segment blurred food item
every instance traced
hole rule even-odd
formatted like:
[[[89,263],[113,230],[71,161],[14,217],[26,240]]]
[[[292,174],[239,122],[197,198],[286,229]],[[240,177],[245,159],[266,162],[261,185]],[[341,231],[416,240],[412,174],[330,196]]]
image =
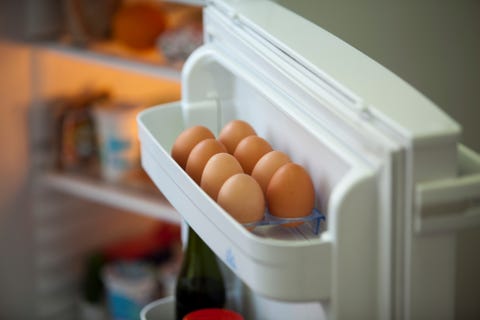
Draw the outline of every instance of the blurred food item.
[[[181,249],[180,230],[179,226],[162,222],[155,222],[149,230],[117,240],[101,249],[102,256],[105,264],[102,270],[102,279],[107,295],[106,294],[111,319],[138,319],[140,309],[147,303],[171,293],[172,279],[178,273],[181,261]]]
[[[96,0],[67,0],[64,5],[67,29],[74,43],[78,45],[84,45],[93,40],[103,40],[109,38],[111,33],[111,20],[113,15],[120,5],[120,0],[104,0],[100,1]]]
[[[179,226],[162,222],[158,222],[152,229],[141,234],[128,237],[109,245],[103,249],[103,253],[108,261],[121,261],[119,260],[137,261],[141,260],[146,262],[150,262],[154,264],[160,264],[166,262],[171,256],[171,251],[174,245],[180,241],[180,230]]]
[[[106,313],[104,309],[104,302],[105,290],[103,281],[101,277],[102,268],[103,268],[106,262],[105,256],[100,252],[94,252],[87,255],[81,282],[81,299],[79,303],[79,320],[98,320],[106,318]]]
[[[130,48],[138,50],[154,48],[157,40],[157,39],[166,28],[166,16],[164,11],[160,5],[150,2],[136,2],[134,3],[126,4],[118,9],[113,18],[112,25],[113,39],[125,45]]]
[[[240,223],[249,223],[256,222],[262,219],[265,211],[265,201],[262,189],[261,188],[254,178],[249,175],[242,173],[234,175],[227,179],[220,189],[217,199],[218,204],[234,218]]]
[[[236,147],[233,155],[235,156],[242,166],[245,173],[250,174],[258,161],[262,156],[269,152],[273,150],[269,143],[264,139],[256,135],[250,135],[241,140]]]
[[[189,175],[196,183],[200,185],[201,181],[201,177],[205,166],[209,159],[215,154],[223,152],[226,152],[226,149],[221,142],[213,138],[209,138],[201,141],[192,149],[188,158],[185,170]]]
[[[166,2],[164,1],[162,6],[165,12],[166,16],[166,30],[173,30],[181,28],[188,24],[193,22],[198,23],[202,23],[202,14],[203,8],[202,6],[198,6],[186,4],[171,2]]]
[[[315,193],[313,183],[307,171],[300,165],[290,162],[280,167],[273,175],[267,187],[267,203],[270,213],[275,216],[282,218],[298,218],[310,215],[314,207],[315,197]],[[292,223],[284,226],[295,226],[301,223]]]
[[[157,43],[160,50],[167,60],[172,64],[185,61],[195,49],[201,46],[203,42],[203,29],[201,23],[191,23],[175,30],[170,30],[166,32],[159,38]]]
[[[164,6],[167,16],[167,30],[161,34],[157,41],[157,47],[170,63],[176,63],[185,61],[192,52],[203,43],[203,35],[202,12],[201,7],[176,4],[169,4]]]
[[[240,164],[236,158],[230,154],[225,152],[226,153],[219,153],[212,156],[208,161],[204,168],[201,179],[201,187],[212,199],[216,200],[219,191],[222,186],[227,179],[233,175],[239,173],[243,173],[243,170]]]
[[[85,165],[91,160],[94,155],[95,149],[95,136],[93,122],[88,110],[82,105],[75,105],[74,107],[66,112],[62,120],[62,133],[60,161],[62,169],[70,170],[77,169]]]
[[[136,103],[120,101],[108,101],[95,104],[94,113],[94,117],[100,156],[101,174],[106,181],[115,182],[126,181],[132,173],[140,170],[140,157],[139,144],[137,136],[137,131],[136,116],[142,107]]]
[[[112,319],[137,320],[142,309],[145,305],[154,300],[158,285],[155,272],[151,265],[140,261],[117,261],[109,263],[103,268],[102,277],[106,289],[106,293],[109,312]]]
[[[258,182],[262,189],[265,195],[266,195],[267,188],[271,178],[276,171],[282,166],[287,163],[291,161],[288,155],[282,152],[277,150],[273,150],[261,157],[260,159],[256,164],[251,174],[254,179]]]
[[[171,152],[172,158],[184,169],[186,165],[190,151],[194,148],[196,144],[205,139],[211,138],[215,138],[214,134],[206,127],[198,125],[186,129],[180,133],[175,140]]]
[[[82,169],[96,161],[97,151],[94,122],[91,109],[93,104],[107,99],[109,94],[104,91],[95,91],[93,92],[87,92],[75,97],[65,99],[63,105],[59,108],[57,118],[57,130],[59,138],[57,144],[57,165],[60,169],[69,170],[75,170]]]
[[[143,233],[123,238],[108,245],[102,249],[102,252],[108,262],[121,261],[139,261],[147,263],[156,269],[158,281],[157,296],[160,297],[173,294],[172,289],[181,264],[182,252],[180,234],[180,227],[176,225],[162,222],[157,222],[153,228]]]
[[[104,255],[100,252],[94,252],[88,256],[85,265],[85,270],[84,275],[82,281],[82,298],[86,301],[91,303],[100,304],[103,302],[104,292],[104,286],[101,277],[101,271],[106,261]]]
[[[244,138],[251,135],[256,135],[255,131],[247,122],[240,120],[232,120],[225,125],[220,132],[218,138],[225,146],[230,154],[233,154],[239,142]]]

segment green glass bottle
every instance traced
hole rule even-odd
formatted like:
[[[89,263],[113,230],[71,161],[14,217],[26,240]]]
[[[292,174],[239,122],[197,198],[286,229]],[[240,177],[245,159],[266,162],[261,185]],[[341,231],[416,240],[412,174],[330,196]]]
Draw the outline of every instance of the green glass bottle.
[[[224,281],[215,255],[211,250],[196,233],[190,226],[188,229],[188,240],[180,272],[178,276],[175,295],[176,299],[176,320],[182,320],[185,315],[192,311],[207,308],[223,308],[226,301]]]

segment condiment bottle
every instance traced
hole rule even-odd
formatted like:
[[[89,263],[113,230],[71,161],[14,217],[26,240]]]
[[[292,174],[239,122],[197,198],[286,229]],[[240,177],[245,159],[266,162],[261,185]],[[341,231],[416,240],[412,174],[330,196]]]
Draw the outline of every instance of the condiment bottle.
[[[224,281],[215,255],[190,226],[188,229],[188,238],[185,252],[180,272],[177,281],[175,296],[176,296],[176,319],[181,320],[189,313],[196,310],[208,308],[223,308],[226,301]]]

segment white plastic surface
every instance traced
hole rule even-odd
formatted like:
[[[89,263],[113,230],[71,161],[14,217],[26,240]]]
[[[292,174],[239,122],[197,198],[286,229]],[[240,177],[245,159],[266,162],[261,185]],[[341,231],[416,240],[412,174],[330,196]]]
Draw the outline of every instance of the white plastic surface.
[[[188,222],[226,264],[255,291],[279,299],[301,301],[316,300],[330,295],[331,243],[321,238],[304,232],[277,227],[279,231],[269,233],[269,239],[256,236],[240,225],[203,192],[169,155],[170,148],[175,138],[184,128],[180,103],[157,107],[143,112],[139,118],[140,135],[143,166],[152,179],[166,197]],[[295,274],[294,270],[304,270]]]
[[[266,48],[271,47],[273,56],[280,57],[284,56],[288,59],[287,63],[300,65],[306,74],[324,84],[321,88],[340,96],[346,102],[345,106],[357,112],[368,114],[396,131],[427,144],[444,140],[457,140],[460,128],[455,122],[418,91],[400,78],[367,56],[335,36],[272,1],[265,0],[249,1],[225,0],[212,0],[207,15],[216,11],[220,12],[235,24],[234,32],[241,38],[241,33],[248,33]],[[206,24],[207,33],[211,32],[213,38],[220,37],[223,32],[214,27],[213,19]],[[212,43],[218,40],[212,39]]]
[[[176,137],[185,128],[180,102],[144,110],[138,117],[143,166],[154,182],[177,210],[215,252],[253,292],[278,300],[289,301],[323,301],[327,304],[333,293],[338,297],[336,303],[347,303],[353,299],[357,302],[348,309],[338,311],[340,316],[357,311],[373,315],[376,298],[375,294],[376,272],[358,275],[358,270],[376,270],[377,227],[375,222],[378,211],[378,198],[375,175],[354,158],[349,159],[350,165],[340,166],[342,149],[334,144],[325,145],[321,139],[298,126],[293,118],[285,119],[287,127],[291,129],[288,135],[282,135],[282,131],[273,131],[272,121],[256,122],[260,113],[243,114],[247,120],[251,120],[259,134],[272,131],[268,137],[274,148],[285,147],[295,160],[301,163],[309,170],[316,187],[319,207],[327,210],[327,230],[317,236],[309,234],[307,230],[278,227],[270,229],[249,232],[232,218],[200,189],[169,155],[169,151]],[[270,119],[282,121],[282,115],[272,107],[269,113]],[[292,144],[299,137],[306,144],[312,138],[312,148],[305,148],[300,144]],[[322,157],[311,156],[320,151]],[[333,246],[333,242],[342,246]],[[331,161],[323,162],[331,157]]]
[[[459,148],[459,162],[461,171],[459,177],[418,184],[416,192],[417,210],[416,231],[420,233],[445,232],[453,232],[461,229],[478,227],[480,224],[480,155],[476,154],[463,146]]]
[[[165,298],[154,301],[145,306],[142,310],[140,316],[141,320],[175,320],[174,297],[170,296]]]

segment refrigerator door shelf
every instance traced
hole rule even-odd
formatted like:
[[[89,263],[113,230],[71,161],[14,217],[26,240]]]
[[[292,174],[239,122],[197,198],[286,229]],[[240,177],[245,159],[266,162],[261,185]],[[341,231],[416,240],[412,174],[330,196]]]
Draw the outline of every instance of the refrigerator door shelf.
[[[170,156],[169,151],[178,134],[185,128],[181,103],[175,103],[154,107],[144,111],[138,117],[142,159],[142,165],[159,189],[189,224],[227,265],[254,291],[268,297],[291,301],[316,301],[331,297],[332,238],[337,232],[342,232],[342,240],[345,235],[340,225],[352,224],[362,228],[371,228],[362,241],[366,251],[361,251],[355,254],[369,260],[368,250],[375,241],[375,226],[369,217],[377,212],[376,205],[375,176],[360,165],[342,167],[343,172],[336,172],[337,177],[335,183],[325,181],[324,173],[339,170],[337,166],[341,159],[319,165],[313,166],[306,161],[317,157],[307,157],[322,149],[324,156],[328,159],[327,149],[317,140],[317,148],[304,148],[297,146],[305,167],[310,169],[310,175],[316,183],[316,194],[325,208],[331,208],[326,214],[326,230],[318,235],[300,228],[286,228],[279,226],[265,229],[259,228],[253,234],[237,222],[203,191]],[[291,135],[300,135],[308,145],[308,134],[292,130]],[[357,194],[367,192],[370,202]],[[351,207],[356,207],[356,214],[351,214]],[[290,125],[294,127],[294,122],[290,118]],[[351,238],[359,234],[351,232]],[[272,113],[270,117],[275,118],[276,114]],[[352,262],[348,267],[355,267]],[[256,114],[251,114],[253,120]],[[328,185],[328,189],[321,189]]]

